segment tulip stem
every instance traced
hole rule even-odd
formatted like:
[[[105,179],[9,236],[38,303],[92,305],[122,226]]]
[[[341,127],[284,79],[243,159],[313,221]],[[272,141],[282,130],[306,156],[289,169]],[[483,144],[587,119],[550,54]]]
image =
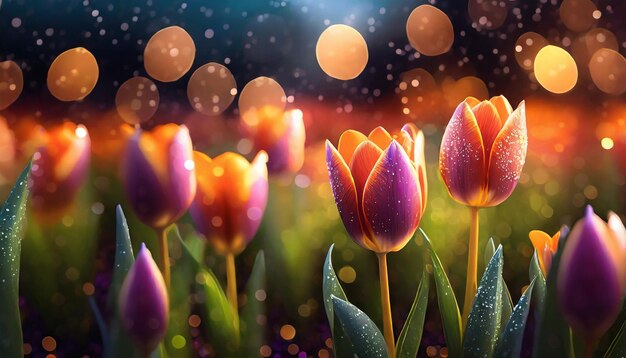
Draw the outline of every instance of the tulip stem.
[[[169,291],[170,287],[170,270],[169,249],[167,235],[165,228],[157,230],[157,234],[160,240],[159,242],[160,246],[161,260],[161,268],[163,276],[166,286]]]
[[[232,308],[232,309],[236,327],[239,321],[238,318],[238,303],[237,286],[236,275],[235,258],[234,254],[230,253],[226,255],[227,291],[227,298]]]
[[[597,339],[593,338],[587,338],[589,339],[585,339],[584,348],[584,352],[583,357],[586,358],[593,358],[594,353],[597,347],[598,341]]]
[[[469,316],[477,289],[477,269],[478,247],[479,217],[478,212],[478,208],[474,207],[470,207],[470,235],[468,247],[468,260],[466,276],[466,284],[464,302],[462,319],[463,327],[464,329],[466,327]]]
[[[386,253],[378,253],[379,272],[382,308],[385,341],[386,341],[390,357],[395,357],[395,344],[392,320],[389,291],[388,273],[387,266]]]

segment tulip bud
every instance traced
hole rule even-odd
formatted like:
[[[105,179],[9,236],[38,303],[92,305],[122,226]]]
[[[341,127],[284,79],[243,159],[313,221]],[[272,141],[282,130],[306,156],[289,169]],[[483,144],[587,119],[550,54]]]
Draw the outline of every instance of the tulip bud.
[[[480,101],[470,96],[458,106],[445,130],[441,146],[439,164],[440,172],[449,193],[456,201],[471,207],[485,207],[496,206],[508,198],[513,191],[519,179],[525,161],[527,149],[527,134],[524,102],[522,101],[514,112],[505,96],[498,96],[486,101]]]
[[[35,214],[42,220],[54,220],[69,208],[80,188],[87,178],[90,158],[90,138],[87,130],[83,125],[79,125],[69,122],[65,122],[46,133],[44,137],[44,143],[34,154],[31,172],[31,204]]]
[[[273,174],[290,173],[294,173],[300,170],[304,161],[305,131],[302,111],[298,109],[291,110],[283,112],[269,106],[265,106],[256,112],[254,116],[249,116],[243,121],[244,129],[253,141],[254,147],[257,151],[265,151],[268,155],[268,171]]]
[[[180,126],[173,124],[168,124],[157,127],[151,131],[143,131],[138,129],[128,143],[123,164],[123,180],[126,194],[134,211],[142,222],[155,229],[162,229],[173,223],[185,213],[194,197],[196,189],[196,181],[194,173],[193,149],[188,130],[185,126]]]
[[[620,219],[614,214],[610,214],[608,224],[595,215],[592,208],[588,206],[584,217],[575,224],[567,239],[560,263],[558,275],[558,289],[559,303],[566,320],[575,331],[589,338],[596,339],[603,335],[611,325],[620,311],[626,280],[625,262],[626,233]]]
[[[337,150],[329,141],[326,142],[327,164],[333,194],[342,220],[349,234],[356,243],[365,248],[378,253],[384,253],[397,251],[404,247],[416,230],[426,205],[426,179],[423,152],[423,135],[413,125],[406,125],[397,136],[392,136],[382,127],[375,128],[367,137],[359,132],[351,130],[342,133]]]
[[[198,231],[203,234],[220,254],[237,254],[242,251],[257,231],[265,210],[268,196],[267,161],[267,154],[260,151],[251,163],[239,154],[227,152],[211,160],[208,156],[199,152],[194,152],[194,157],[196,164],[197,192],[190,209],[190,213]]]
[[[164,280],[149,251],[143,243],[134,263],[128,272],[123,282],[119,295],[119,314],[124,328],[134,342],[137,348],[144,354],[148,354],[155,350],[159,343],[164,337],[167,329],[169,314],[169,304],[167,292]]]
[[[552,263],[552,257],[556,254],[558,247],[561,234],[561,231],[559,231],[551,237],[545,232],[538,230],[534,230],[529,233],[529,237],[537,253],[539,264],[544,276],[547,277]]]

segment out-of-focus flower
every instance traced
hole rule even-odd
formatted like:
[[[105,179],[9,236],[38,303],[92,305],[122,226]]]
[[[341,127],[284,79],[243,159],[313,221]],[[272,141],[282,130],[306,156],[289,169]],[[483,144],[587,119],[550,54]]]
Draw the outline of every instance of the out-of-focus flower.
[[[16,150],[15,137],[13,133],[10,129],[4,117],[0,116],[0,185],[7,184],[13,180],[16,165],[15,164]]]
[[[163,229],[174,222],[185,213],[192,201],[196,191],[196,180],[194,172],[193,150],[189,133],[186,127],[173,124],[166,124],[149,131],[138,129],[128,142],[124,158],[122,174],[126,194],[137,216],[147,225],[155,229]]]
[[[393,136],[381,127],[377,127],[367,136],[357,131],[349,130],[341,135],[337,150],[330,142],[326,140],[326,157],[332,191],[343,222],[348,232],[356,243],[365,248],[378,253],[395,252],[404,247],[416,230],[426,206],[426,180],[423,150],[424,143],[423,135],[414,125],[408,124],[403,127],[397,135]]]
[[[196,164],[197,192],[190,209],[190,213],[198,231],[204,235],[220,254],[237,254],[242,251],[257,231],[265,210],[268,196],[267,159],[267,154],[261,150],[251,163],[239,154],[228,152],[220,155],[213,159],[200,152],[194,152],[194,157]]]
[[[487,101],[479,101],[472,97],[466,98],[456,109],[446,128],[442,141],[439,162],[440,172],[450,194],[456,201],[471,207],[489,207],[498,205],[510,196],[518,181],[525,161],[527,150],[527,135],[525,105],[523,100],[514,112],[505,96],[496,96]]]
[[[64,212],[72,203],[76,195],[87,178],[89,167],[91,142],[87,129],[82,125],[77,125],[70,122],[64,122],[46,133],[43,145],[34,153],[31,174],[31,206],[35,213],[43,220],[56,218]]]
[[[284,173],[294,173],[300,170],[304,162],[305,130],[302,111],[298,109],[289,110],[284,112],[269,106],[264,106],[253,116],[246,116],[243,122],[244,128],[253,143],[254,147],[256,151],[265,151],[268,155],[268,162],[267,164],[269,172],[277,174]]]
[[[558,248],[561,231],[556,232],[552,237],[546,233],[540,230],[534,230],[529,233],[529,237],[537,253],[537,255],[541,269],[545,278],[548,275],[552,262],[553,255],[556,254]]]
[[[155,350],[159,343],[164,337],[167,329],[169,317],[169,303],[167,291],[164,280],[149,251],[143,243],[134,263],[124,279],[119,295],[119,314],[124,328],[134,342],[137,348],[144,354],[148,354]]]
[[[610,212],[607,224],[595,214],[592,208],[588,206],[584,217],[575,224],[566,241],[558,272],[558,294],[560,306],[567,321],[573,329],[584,336],[596,339],[603,335],[611,325],[620,311],[626,282],[626,229],[616,214]]]

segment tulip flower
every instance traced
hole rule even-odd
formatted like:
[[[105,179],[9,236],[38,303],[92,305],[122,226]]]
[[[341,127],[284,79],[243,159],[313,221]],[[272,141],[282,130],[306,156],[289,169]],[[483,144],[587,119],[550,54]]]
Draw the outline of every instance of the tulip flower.
[[[367,136],[357,131],[349,130],[340,135],[338,150],[328,141],[326,142],[327,164],[333,194],[343,223],[353,240],[362,247],[375,252],[378,256],[385,338],[390,352],[395,352],[389,295],[386,254],[402,249],[413,235],[425,210],[426,198],[426,180],[424,154],[424,136],[412,123],[404,126],[398,134],[392,137],[382,126],[375,129]]]
[[[160,237],[162,269],[165,280],[169,288],[169,261],[167,239],[165,233],[165,229],[183,215],[190,205],[196,191],[196,181],[194,173],[193,149],[188,130],[185,126],[180,126],[173,124],[159,126],[151,131],[143,131],[139,128],[128,142],[122,166],[122,173],[125,192],[134,211],[142,222],[156,230]]]
[[[525,112],[525,105],[523,100],[514,112],[505,96],[496,96],[487,101],[479,101],[472,97],[466,98],[456,109],[443,134],[439,160],[440,173],[451,197],[458,202],[470,208],[471,219],[466,288],[462,324],[466,324],[477,289],[478,221],[478,208],[497,206],[510,196],[518,181],[525,161],[527,149],[527,134]]]
[[[0,185],[5,185],[13,180],[15,169],[16,150],[15,137],[4,117],[0,116]]]
[[[255,149],[258,151],[264,150],[268,155],[268,171],[273,174],[290,173],[294,173],[300,170],[304,162],[305,130],[302,111],[298,109],[290,110],[283,112],[269,106],[264,106],[253,116],[246,116],[243,121],[244,129],[251,138]]]
[[[541,271],[546,278],[548,274],[552,263],[552,257],[556,254],[558,247],[561,234],[560,230],[552,236],[540,230],[534,230],[529,233],[529,237],[536,251]]]
[[[39,220],[54,222],[71,206],[76,195],[87,178],[90,159],[90,139],[87,129],[82,125],[77,125],[70,122],[66,122],[43,134],[43,145],[38,148],[33,157],[33,163],[31,171],[31,207]]]
[[[143,243],[135,261],[125,277],[119,295],[119,313],[123,326],[143,356],[147,356],[154,351],[166,334],[169,317],[169,301],[165,281],[149,251]]]
[[[613,213],[609,214],[608,224],[595,215],[591,206],[587,206],[584,218],[580,219],[573,227],[565,244],[558,271],[557,289],[560,306],[566,320],[574,330],[581,334],[585,339],[588,353],[592,353],[597,341],[610,327],[621,310],[626,280],[626,230],[619,217]]]
[[[240,253],[257,232],[266,207],[268,197],[267,154],[261,150],[251,163],[239,154],[227,152],[212,159],[200,152],[193,152],[196,165],[197,192],[190,209],[190,213],[198,231],[203,234],[206,238],[219,253],[226,256],[227,264],[227,290],[228,298],[236,315],[237,309],[236,274],[234,256]]]

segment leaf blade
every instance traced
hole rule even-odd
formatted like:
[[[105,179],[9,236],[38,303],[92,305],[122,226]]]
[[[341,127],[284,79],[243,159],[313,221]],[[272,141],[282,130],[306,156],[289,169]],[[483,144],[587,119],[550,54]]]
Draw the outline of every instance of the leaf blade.
[[[247,301],[241,308],[240,325],[242,341],[246,344],[241,347],[242,351],[242,356],[253,356],[258,355],[259,349],[264,343],[265,339],[264,332],[265,324],[261,324],[257,318],[265,314],[265,310],[264,299],[257,298],[257,294],[261,291],[265,292],[267,284],[266,279],[266,268],[264,252],[259,250],[255,259],[249,280],[246,286]]]
[[[498,341],[494,352],[494,356],[499,357],[520,357],[522,346],[525,327],[527,319],[534,286],[536,282],[536,278],[530,284],[516,305],[507,323],[502,335]]]
[[[428,272],[424,269],[420,283],[412,306],[406,321],[398,339],[397,348],[397,358],[403,357],[410,358],[417,356],[422,335],[426,311],[428,303],[429,285],[429,279]]]

